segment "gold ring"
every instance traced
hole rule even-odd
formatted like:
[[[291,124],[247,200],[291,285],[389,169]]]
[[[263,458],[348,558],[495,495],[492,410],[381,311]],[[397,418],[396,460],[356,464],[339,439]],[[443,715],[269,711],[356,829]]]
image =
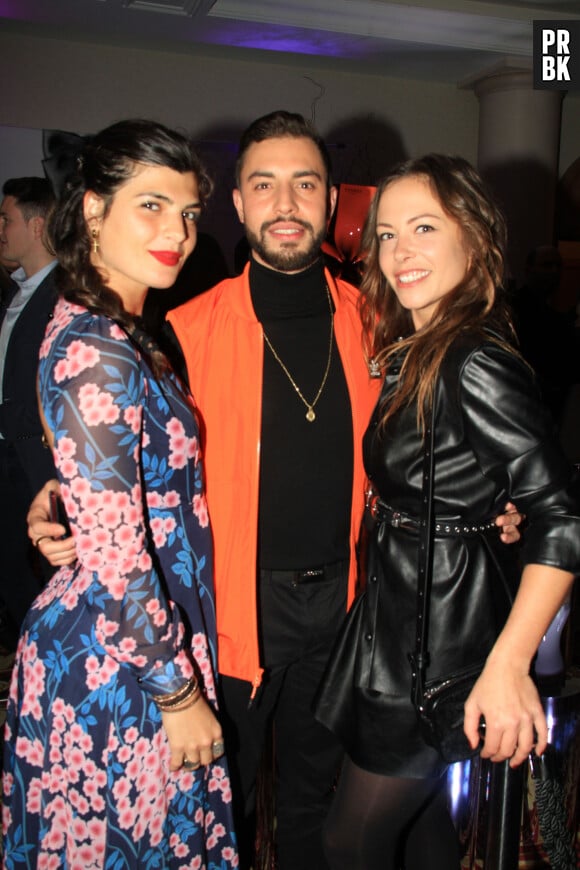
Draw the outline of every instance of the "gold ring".
[[[217,740],[212,743],[212,752],[214,759],[224,754],[225,750],[225,746],[223,740]]]
[[[184,757],[182,764],[183,768],[190,770],[196,770],[201,766],[201,762],[194,762]]]
[[[39,544],[43,539],[47,538],[51,538],[51,536],[47,535],[41,535],[34,541],[34,545],[37,549],[39,545]]]

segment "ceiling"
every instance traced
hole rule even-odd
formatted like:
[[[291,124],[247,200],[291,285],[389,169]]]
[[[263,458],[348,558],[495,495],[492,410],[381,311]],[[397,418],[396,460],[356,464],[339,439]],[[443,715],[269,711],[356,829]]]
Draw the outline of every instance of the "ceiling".
[[[189,53],[207,53],[253,59],[264,56],[267,60],[355,70],[386,75],[456,83],[508,58],[528,65],[532,58],[532,20],[580,20],[580,0],[512,0],[508,2],[468,0],[412,0],[408,3],[383,0],[0,0],[0,30],[52,37],[87,40],[91,42],[138,46]]]

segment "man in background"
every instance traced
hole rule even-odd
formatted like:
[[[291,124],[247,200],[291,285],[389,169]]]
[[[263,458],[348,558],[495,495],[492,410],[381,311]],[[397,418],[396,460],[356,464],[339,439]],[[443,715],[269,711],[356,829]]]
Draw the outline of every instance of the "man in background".
[[[30,605],[42,586],[42,571],[38,554],[33,551],[26,533],[26,515],[33,494],[55,474],[50,450],[44,445],[36,395],[36,378],[39,349],[56,298],[55,273],[56,260],[46,241],[46,220],[55,202],[48,180],[36,177],[12,178],[4,183],[0,212],[0,253],[3,260],[16,262],[17,268],[11,273],[11,283],[3,294],[0,306],[0,515],[3,543],[0,564],[0,595],[9,619],[3,640],[13,640]]]

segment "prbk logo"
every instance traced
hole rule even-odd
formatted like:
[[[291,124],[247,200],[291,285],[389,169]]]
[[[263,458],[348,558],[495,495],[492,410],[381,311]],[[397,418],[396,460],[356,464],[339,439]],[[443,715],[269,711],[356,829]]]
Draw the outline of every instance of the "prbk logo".
[[[535,89],[560,89],[565,90],[580,89],[580,19],[573,21],[533,21],[534,85]]]

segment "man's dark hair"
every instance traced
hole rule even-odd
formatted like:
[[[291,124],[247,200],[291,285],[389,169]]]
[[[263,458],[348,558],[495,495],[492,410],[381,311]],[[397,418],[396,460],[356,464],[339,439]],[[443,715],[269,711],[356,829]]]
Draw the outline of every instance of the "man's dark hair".
[[[252,144],[275,138],[306,138],[311,140],[319,151],[326,171],[328,188],[332,185],[332,171],[330,157],[324,141],[312,125],[302,115],[281,110],[277,110],[254,121],[243,133],[240,139],[235,169],[236,186],[240,186],[241,170],[245,154],[248,149]]]
[[[47,179],[40,177],[21,177],[9,179],[3,184],[3,196],[10,196],[14,198],[24,218],[27,222],[34,217],[40,217],[47,218],[55,204],[55,197],[51,185]]]

